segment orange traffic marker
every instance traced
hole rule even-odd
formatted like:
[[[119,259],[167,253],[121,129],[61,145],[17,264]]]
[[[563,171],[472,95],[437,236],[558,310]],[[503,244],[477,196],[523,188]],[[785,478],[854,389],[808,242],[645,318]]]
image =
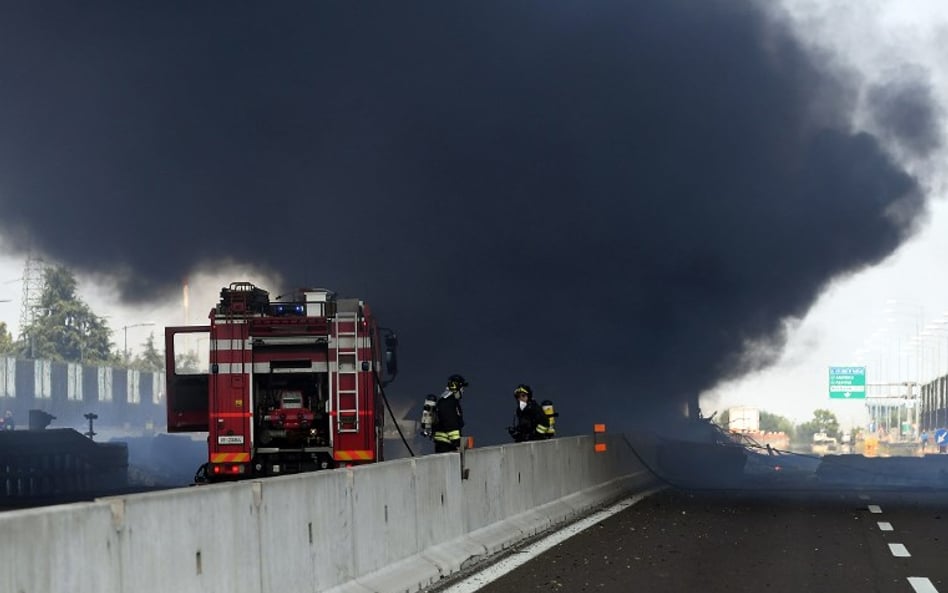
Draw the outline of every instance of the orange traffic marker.
[[[601,437],[603,437],[606,431],[606,427],[605,424],[598,423],[594,425],[594,451],[597,453],[604,452],[608,449],[605,443],[601,442]]]
[[[474,447],[474,437],[472,436],[468,436],[467,438],[466,449],[473,449]]]

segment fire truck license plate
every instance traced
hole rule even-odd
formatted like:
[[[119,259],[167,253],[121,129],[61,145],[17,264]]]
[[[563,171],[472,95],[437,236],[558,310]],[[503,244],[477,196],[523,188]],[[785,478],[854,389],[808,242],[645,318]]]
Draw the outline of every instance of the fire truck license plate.
[[[218,445],[242,445],[244,442],[244,435],[227,435],[225,436],[218,436]]]

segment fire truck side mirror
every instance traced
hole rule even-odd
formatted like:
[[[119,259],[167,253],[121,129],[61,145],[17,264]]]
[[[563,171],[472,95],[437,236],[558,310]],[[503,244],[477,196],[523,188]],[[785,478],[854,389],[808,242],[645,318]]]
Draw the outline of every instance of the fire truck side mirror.
[[[385,358],[386,372],[390,377],[394,377],[397,373],[397,351],[398,341],[397,336],[393,333],[389,333],[385,338]]]

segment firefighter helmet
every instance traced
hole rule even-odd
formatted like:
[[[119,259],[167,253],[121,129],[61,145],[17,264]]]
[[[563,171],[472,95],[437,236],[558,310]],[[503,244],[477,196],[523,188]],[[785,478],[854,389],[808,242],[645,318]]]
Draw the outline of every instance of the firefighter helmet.
[[[532,388],[528,385],[524,384],[520,384],[515,388],[514,393],[514,397],[517,398],[521,393],[525,393],[529,399],[533,399],[533,395]]]
[[[456,391],[468,386],[468,384],[464,377],[458,374],[453,374],[448,378],[447,383],[447,387],[453,391]]]

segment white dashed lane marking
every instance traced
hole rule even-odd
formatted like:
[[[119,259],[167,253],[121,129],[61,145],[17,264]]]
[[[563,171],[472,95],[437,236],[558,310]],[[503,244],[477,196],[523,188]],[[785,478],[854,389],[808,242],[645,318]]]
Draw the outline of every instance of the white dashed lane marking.
[[[893,556],[898,557],[911,557],[911,555],[903,544],[899,543],[890,543],[888,545],[891,552]]]
[[[939,593],[928,577],[908,577],[908,581],[915,593]],[[890,551],[894,557],[911,557],[911,556],[904,544],[896,543],[888,544]],[[893,525],[889,522],[876,522],[880,531],[889,532],[893,531]],[[870,513],[877,514],[881,514],[883,509],[878,505],[868,505],[867,507]],[[862,500],[869,500],[869,496],[861,494],[858,496]]]
[[[924,577],[908,577],[908,581],[916,593],[938,593],[937,590],[928,578]]]

